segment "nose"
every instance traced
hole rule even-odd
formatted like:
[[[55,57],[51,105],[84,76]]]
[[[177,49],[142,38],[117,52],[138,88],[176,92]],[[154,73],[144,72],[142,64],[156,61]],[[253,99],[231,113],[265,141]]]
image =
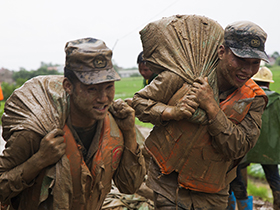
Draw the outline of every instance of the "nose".
[[[103,103],[107,101],[108,98],[107,95],[106,91],[101,90],[101,91],[98,92],[97,102]]]
[[[247,74],[248,75],[252,75],[254,70],[253,66],[249,64],[245,64],[247,65],[243,65],[242,70],[241,68],[242,72],[243,72]]]
[[[242,71],[247,74],[247,75],[251,77],[252,76],[257,73],[258,70],[260,65],[260,59],[248,58],[249,59],[245,59],[242,65]]]

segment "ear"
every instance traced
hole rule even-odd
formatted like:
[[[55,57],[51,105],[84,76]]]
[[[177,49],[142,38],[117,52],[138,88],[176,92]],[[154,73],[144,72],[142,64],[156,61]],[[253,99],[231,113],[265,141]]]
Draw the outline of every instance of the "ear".
[[[220,45],[218,49],[218,55],[219,59],[222,59],[226,52],[226,50],[224,45]]]
[[[66,76],[63,81],[63,87],[66,92],[70,95],[72,94],[74,90],[74,86],[73,85]]]

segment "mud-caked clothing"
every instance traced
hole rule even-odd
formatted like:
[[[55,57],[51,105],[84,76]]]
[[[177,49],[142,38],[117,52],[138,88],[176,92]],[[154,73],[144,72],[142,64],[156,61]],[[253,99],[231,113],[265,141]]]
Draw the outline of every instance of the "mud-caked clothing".
[[[153,123],[155,126],[153,130],[157,129],[161,131],[154,135],[157,139],[155,143],[159,149],[157,154],[152,154],[157,164],[153,161],[149,170],[148,179],[147,183],[149,187],[171,201],[186,209],[197,209],[202,208],[209,209],[209,207],[226,208],[227,204],[228,190],[228,184],[235,176],[234,169],[237,161],[246,154],[255,144],[260,132],[261,122],[261,116],[266,103],[265,95],[251,79],[246,87],[249,92],[250,98],[238,100],[240,106],[235,107],[237,111],[242,115],[244,114],[244,118],[241,118],[241,122],[232,121],[227,118],[230,112],[226,115],[222,110],[218,112],[216,118],[208,122],[206,126],[206,133],[202,133],[196,132],[199,137],[197,143],[195,142],[189,149],[189,143],[183,146],[180,144],[182,150],[186,149],[187,156],[184,157],[184,164],[180,163],[182,158],[177,161],[179,165],[186,165],[191,167],[183,173],[179,170],[173,170],[172,165],[168,172],[168,168],[164,168],[165,163],[161,164],[157,157],[161,155],[166,146],[174,142],[176,146],[179,141],[183,141],[183,137],[185,130],[181,129],[179,124],[170,130],[169,122],[165,122],[161,121],[161,114],[165,110],[170,99],[185,82],[181,77],[169,71],[163,71],[154,79],[153,83],[136,93],[133,99],[133,106],[136,111],[136,115],[141,121]],[[236,93],[241,95],[238,90],[233,89],[219,94],[220,103],[226,103],[229,98]],[[210,136],[209,140],[203,142],[204,134]],[[182,178],[188,177],[183,182],[189,183],[181,185]],[[213,180],[216,176],[223,180]],[[217,182],[218,186],[210,185],[212,181],[212,184]],[[170,157],[177,154],[171,152]],[[175,132],[177,128],[182,133]],[[198,159],[192,159],[195,155]],[[204,169],[207,164],[208,170]],[[153,143],[153,138],[149,140]],[[158,139],[162,139],[159,144]],[[224,173],[222,178],[220,173]],[[220,165],[220,171],[218,167]]]
[[[147,79],[143,78],[143,87],[145,87],[145,86],[150,84],[152,81],[157,75],[158,74],[153,73],[150,79]]]
[[[6,144],[6,148],[3,152],[4,156],[0,156],[0,198],[3,204],[11,204],[11,209],[18,209],[22,210],[31,209],[70,209],[89,210],[101,209],[102,204],[107,194],[110,192],[112,179],[121,192],[131,194],[135,192],[140,186],[144,178],[145,172],[145,163],[140,148],[135,154],[125,147],[122,134],[111,114],[109,112],[104,120],[97,121],[95,132],[92,142],[88,148],[84,147],[83,142],[74,128],[72,127],[69,119],[64,127],[66,147],[66,155],[69,163],[62,166],[61,173],[61,177],[53,177],[58,175],[47,170],[43,170],[31,183],[26,183],[21,176],[25,169],[22,164],[26,161],[39,150],[40,140],[44,137],[34,132],[26,130],[14,132]],[[62,188],[58,196],[53,196],[55,185],[61,185]],[[69,203],[64,203],[56,201],[57,206],[53,206],[54,200],[60,198],[64,200],[69,199]],[[64,172],[70,170],[70,175]],[[70,183],[67,179],[71,179]]]

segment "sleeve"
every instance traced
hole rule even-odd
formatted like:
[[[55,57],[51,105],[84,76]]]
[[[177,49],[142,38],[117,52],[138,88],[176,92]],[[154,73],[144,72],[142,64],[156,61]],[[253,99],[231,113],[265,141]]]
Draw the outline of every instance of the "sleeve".
[[[30,183],[26,183],[22,178],[23,171],[25,170],[23,163],[27,161],[35,152],[39,147],[41,137],[37,134],[33,132],[20,131],[14,133],[7,142],[2,156],[0,156],[0,201],[5,203],[11,198],[16,196],[25,189],[33,185],[34,181]]]
[[[145,122],[149,122],[155,125],[162,125],[161,116],[162,112],[166,109],[168,102],[177,90],[183,85],[184,81],[180,76],[167,70],[162,72],[148,85],[135,94],[133,98],[132,106],[135,110],[136,117],[141,121]]]
[[[263,97],[257,96],[253,101],[249,111],[241,123],[237,125],[230,121],[223,112],[220,110],[215,119],[210,122],[209,121],[208,130],[212,138],[212,146],[228,160],[237,159],[241,158],[255,145],[260,134],[260,130],[262,122],[261,117],[266,103]]]
[[[114,174],[113,180],[116,185],[121,193],[132,194],[136,192],[138,190],[144,179],[146,172],[144,156],[143,157],[142,152],[139,148],[139,144],[137,150],[136,154],[135,154],[125,147],[121,162],[118,168]]]

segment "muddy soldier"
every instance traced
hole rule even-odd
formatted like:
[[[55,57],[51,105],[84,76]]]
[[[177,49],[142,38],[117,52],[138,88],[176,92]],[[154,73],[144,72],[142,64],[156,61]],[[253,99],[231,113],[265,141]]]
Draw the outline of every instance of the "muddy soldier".
[[[66,122],[62,129],[57,128],[52,130],[46,135],[42,136],[30,129],[20,129],[12,132],[0,160],[0,197],[3,209],[10,205],[10,209],[28,210],[33,209],[60,209],[87,210],[100,209],[107,193],[110,193],[112,178],[121,192],[130,194],[135,192],[139,187],[144,179],[145,171],[144,159],[137,143],[134,124],[135,120],[134,110],[121,100],[113,101],[115,90],[114,82],[121,79],[114,69],[111,60],[112,52],[103,41],[92,38],[86,38],[67,42],[65,47],[66,61],[64,72],[60,83],[55,83],[54,88],[61,88],[70,102],[69,114],[66,118]],[[53,80],[51,76],[45,80],[44,84]],[[50,169],[57,170],[54,175]],[[56,164],[54,169],[53,164]]]
[[[154,202],[157,209],[210,209],[217,210],[226,209],[228,200],[229,183],[234,179],[236,172],[236,164],[255,144],[260,133],[261,118],[267,99],[264,92],[251,78],[258,71],[261,59],[267,61],[267,56],[265,52],[265,43],[267,35],[259,26],[251,22],[241,21],[229,25],[224,29],[224,43],[217,48],[219,62],[216,69],[219,92],[219,105],[215,100],[212,89],[208,83],[207,78],[199,78],[192,84],[190,97],[174,106],[167,105],[170,99],[181,87],[185,81],[177,74],[167,70],[161,72],[150,85],[135,94],[133,100],[133,106],[139,119],[146,122],[151,122],[155,125],[145,143],[153,158],[150,164],[149,169],[147,184],[154,192]],[[198,106],[206,111],[208,119],[207,124],[195,124],[188,121]],[[176,121],[185,118],[176,126],[169,126],[172,120]],[[185,143],[190,138],[196,139],[193,144]],[[171,173],[165,172],[166,168],[170,169]]]

